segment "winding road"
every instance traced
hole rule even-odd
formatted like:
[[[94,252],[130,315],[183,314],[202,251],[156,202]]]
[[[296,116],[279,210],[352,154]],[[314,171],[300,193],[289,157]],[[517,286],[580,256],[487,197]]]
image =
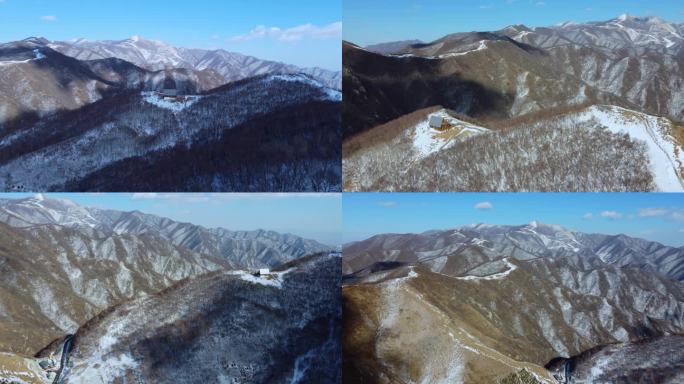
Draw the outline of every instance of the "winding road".
[[[56,373],[56,375],[52,383],[53,384],[61,384],[62,374],[65,367],[69,361],[69,354],[71,350],[73,335],[70,334],[65,337],[62,349],[62,353],[60,361],[60,366]]]

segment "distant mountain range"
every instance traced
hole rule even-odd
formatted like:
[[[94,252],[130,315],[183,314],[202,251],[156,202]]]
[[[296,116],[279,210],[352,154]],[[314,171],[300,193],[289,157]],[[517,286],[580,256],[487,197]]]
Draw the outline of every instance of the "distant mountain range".
[[[158,71],[170,68],[181,68],[199,71],[212,71],[223,77],[225,83],[255,76],[269,74],[286,74],[303,73],[309,75],[329,88],[341,89],[341,75],[339,71],[332,71],[319,68],[302,68],[278,62],[263,60],[257,58],[223,50],[211,50],[180,48],[176,48],[159,41],[145,39],[139,36],[134,36],[128,39],[115,41],[93,41],[82,39],[69,42],[47,42],[47,46],[68,56],[81,60],[97,60],[109,58],[116,58],[124,60],[151,71]]]
[[[431,231],[420,234],[383,234],[343,246],[343,270],[345,274],[345,376],[358,381],[393,376],[397,381],[462,382],[468,383],[495,382],[516,376],[531,376],[531,383],[573,383],[600,379],[610,381],[626,377],[637,382],[655,370],[672,383],[683,377],[677,364],[652,351],[659,345],[668,349],[679,349],[684,343],[684,249],[621,235],[588,234],[570,231],[559,226],[534,222],[522,226],[475,225],[442,231]],[[593,353],[602,350],[604,355],[620,354],[641,362],[638,368],[620,360],[617,355],[611,367],[603,367],[602,359],[592,358]],[[640,352],[631,342],[654,344]],[[612,352],[602,349],[609,344]]]
[[[538,138],[522,144],[527,149],[516,153],[530,152],[547,141],[554,142],[552,129],[541,132],[533,126],[555,126],[558,120],[567,119],[568,113],[589,108],[621,108],[626,112],[616,125],[596,118],[583,121],[568,121],[563,124],[581,127],[577,134],[593,128],[596,123],[614,133],[626,132],[632,140],[666,142],[666,154],[644,151],[652,166],[651,176],[656,184],[626,182],[615,185],[584,185],[585,180],[603,176],[577,171],[579,182],[521,173],[526,168],[536,168],[537,164],[527,164],[518,170],[503,170],[506,180],[518,180],[518,185],[496,185],[501,177],[492,180],[487,163],[477,172],[470,166],[465,170],[446,168],[439,172],[450,174],[451,183],[421,170],[424,178],[412,181],[418,190],[435,190],[433,183],[441,183],[439,190],[464,190],[471,191],[568,190],[565,184],[576,185],[578,190],[645,190],[684,191],[684,127],[684,24],[669,23],[654,17],[640,18],[623,15],[612,20],[580,24],[570,23],[549,27],[530,28],[522,25],[513,25],[498,31],[454,33],[428,43],[412,41],[381,44],[363,48],[345,41],[343,51],[345,107],[343,113],[344,142],[354,141],[355,151],[368,151],[368,155],[358,161],[364,171],[392,175],[362,182],[375,183],[374,190],[404,190],[399,183],[407,178],[387,165],[402,162],[391,152],[389,160],[378,145],[396,145],[390,140],[402,133],[412,137],[415,125],[404,124],[410,115],[426,108],[443,108],[451,111],[453,117],[470,119],[468,123],[527,140],[525,134]],[[512,138],[480,138],[484,147],[493,148],[499,144],[508,164],[520,164],[534,158],[514,158]],[[632,116],[668,120],[654,130],[647,124],[631,124]],[[468,158],[457,158],[437,151],[432,156],[433,160],[451,164],[462,164]],[[349,171],[345,170],[344,187],[355,191],[364,189]],[[446,132],[429,131],[430,135],[447,142],[460,133],[460,129],[450,129]],[[553,151],[545,162],[563,163],[563,147],[552,146]],[[473,180],[485,180],[484,185],[471,184],[466,180],[452,180],[464,172],[473,172]],[[606,142],[595,155],[605,158],[615,151],[615,144]],[[463,152],[470,143],[449,145],[451,152]],[[609,172],[607,167],[593,163],[586,171]],[[672,173],[674,183],[659,183],[662,173]],[[641,161],[624,172],[635,172],[645,167]],[[564,170],[547,168],[550,173],[564,175]],[[435,169],[434,164],[423,164],[426,169]],[[418,163],[408,163],[406,167],[420,167]],[[492,155],[488,154],[481,161],[491,161]]]
[[[38,196],[26,199],[0,200],[0,270],[4,277],[0,286],[0,334],[0,351],[20,353],[34,353],[59,335],[70,333],[99,312],[119,302],[153,294],[181,280],[218,270],[247,270],[263,267],[276,267],[304,256],[328,252],[331,247],[293,235],[262,230],[254,231],[234,231],[218,228],[212,229],[137,212],[124,212],[83,207],[67,200],[49,199]]]
[[[46,40],[33,38],[0,46],[0,190],[19,191],[74,190],[124,191],[327,191],[340,189],[339,146],[341,93],[314,79],[326,71],[312,70],[309,75],[288,67],[287,71],[273,63],[253,68],[250,77],[231,82],[214,70],[173,67],[156,70],[143,68],[119,58],[79,60],[58,52],[49,46],[61,47]],[[175,48],[138,39],[114,52],[132,50],[123,57],[137,60],[134,51],[157,63],[161,54],[174,57]],[[161,89],[172,89],[180,95],[169,99],[158,93]],[[149,45],[157,48],[154,55],[140,51]],[[238,79],[247,74],[234,74]]]

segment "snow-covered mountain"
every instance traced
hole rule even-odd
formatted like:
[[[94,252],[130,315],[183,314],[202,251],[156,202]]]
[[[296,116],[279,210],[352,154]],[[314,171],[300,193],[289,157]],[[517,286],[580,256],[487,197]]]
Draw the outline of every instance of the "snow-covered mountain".
[[[684,24],[669,23],[657,17],[635,17],[627,15],[622,15],[612,20],[583,24],[569,23],[547,28],[536,28],[518,32],[510,27],[499,32],[521,43],[537,47],[548,53],[547,61],[563,71],[604,92],[618,95],[632,103],[641,107],[648,113],[667,116],[679,121],[684,120],[684,58]]]
[[[683,24],[670,23],[655,17],[640,18],[624,15],[607,21],[532,28],[522,25],[513,25],[498,31],[453,33],[427,43],[394,43],[364,48],[345,42],[343,52],[345,107],[343,113],[344,145],[353,150],[345,152],[344,185],[351,190],[512,191],[681,191],[684,106],[684,51]],[[400,151],[390,149],[401,136],[410,136],[416,127],[405,123],[420,111],[435,107],[447,109],[477,125],[501,134],[478,136],[466,144],[439,151],[424,162],[405,162]],[[626,145],[620,135],[627,132],[633,143]],[[567,137],[567,144],[559,144],[560,137]]]
[[[20,129],[22,123],[35,122],[36,117],[41,117],[58,112],[74,110],[93,103],[115,93],[133,89],[146,90],[159,90],[163,88],[174,88],[184,93],[197,93],[221,86],[225,83],[223,77],[213,71],[177,68],[170,68],[155,70],[144,69],[130,62],[114,58],[104,58],[85,61],[66,56],[50,48],[50,42],[41,38],[29,38],[24,40],[0,45],[0,126],[10,131]]]
[[[451,274],[465,273],[482,260],[477,259],[458,266],[458,269],[449,269],[446,264],[439,264],[452,256],[457,256],[462,251],[478,250],[483,258],[494,259],[509,257],[521,260],[544,258],[580,257],[594,257],[605,263],[621,267],[632,266],[648,269],[677,280],[684,280],[684,248],[668,246],[647,240],[633,238],[623,235],[605,235],[574,232],[560,226],[534,222],[520,226],[500,226],[483,224],[463,227],[446,231],[433,231],[420,234],[396,234],[378,235],[366,240],[344,245],[344,273],[351,273],[370,267],[377,261],[391,261],[415,263],[427,263],[436,267],[436,272],[447,272]],[[468,259],[464,256],[461,263]]]
[[[379,377],[397,377],[397,381],[460,382],[469,383],[496,382],[512,375],[530,375],[533,383],[558,383],[556,378],[569,379],[577,369],[577,379],[601,376],[609,382],[624,373],[634,378],[649,370],[672,369],[668,349],[647,348],[640,351],[629,346],[631,342],[653,343],[675,349],[682,347],[684,330],[684,249],[620,235],[583,234],[559,226],[533,222],[521,226],[474,225],[446,231],[431,231],[420,234],[384,234],[343,246],[343,270],[347,275],[343,293],[345,305],[345,347],[349,376],[361,381]],[[604,355],[628,353],[641,364],[638,369],[599,370],[604,359],[591,359],[592,354],[611,344]],[[669,339],[663,344],[656,339],[663,336]]]
[[[608,53],[613,53],[619,50],[625,49],[641,55],[649,51],[674,55],[683,54],[684,38],[681,33],[684,24],[670,23],[656,16],[638,17],[624,14],[607,21],[583,23],[566,22],[555,26],[542,28],[529,28],[523,25],[509,26],[502,30],[513,39],[546,49],[556,47],[562,44],[583,44],[603,49]]]
[[[64,54],[80,60],[91,60],[117,57],[147,69],[155,71],[171,68],[182,68],[200,70],[211,70],[221,75],[228,82],[266,74],[282,74],[305,73],[331,88],[340,89],[341,83],[340,72],[332,71],[319,68],[302,68],[278,62],[263,60],[253,57],[223,50],[212,50],[177,48],[156,40],[149,40],[139,36],[134,36],[128,39],[113,41],[112,40],[96,41],[81,39],[69,42],[49,42],[50,47]]]
[[[209,229],[138,212],[123,212],[82,207],[68,200],[50,199],[39,195],[33,198],[0,200],[0,270],[4,278],[0,281],[0,351],[19,353],[33,353],[59,335],[70,333],[99,312],[117,303],[153,294],[179,281],[221,269],[251,269],[261,267],[276,267],[304,256],[329,251],[330,247],[289,234],[281,234],[270,231],[231,231],[224,229]]]
[[[107,234],[136,236],[149,235],[162,238],[176,246],[216,259],[222,259],[231,265],[243,268],[255,268],[263,266],[277,266],[293,259],[315,253],[330,251],[331,247],[290,234],[282,234],[272,231],[263,230],[247,231],[233,231],[222,228],[207,228],[189,223],[182,223],[166,218],[143,213],[138,211],[128,212],[108,210],[80,206],[69,200],[46,198],[40,194],[31,198],[15,200],[0,200],[0,221],[16,228],[28,229],[45,226],[55,226],[87,231],[93,231]]]
[[[181,100],[167,100],[153,92],[125,89],[77,110],[56,113],[43,118],[16,122],[13,129],[0,130],[0,190],[19,189],[29,191],[65,190],[180,191],[327,191],[340,189],[339,148],[339,113],[341,93],[322,84],[303,74],[289,75],[265,75],[234,82],[199,95],[183,96]]]
[[[447,112],[437,107],[419,110],[357,135],[343,143],[343,177],[346,190],[469,191],[655,191],[684,192],[684,147],[678,138],[682,128],[672,120],[614,106],[596,105],[589,107],[580,107],[550,116],[532,116],[510,125],[505,130],[482,128],[480,124],[453,112]],[[437,113],[448,113],[453,122],[448,130],[428,128],[428,118]]]
[[[289,265],[267,277],[256,277],[241,271],[216,272],[175,286],[159,294],[126,303],[91,321],[76,332],[66,368],[60,377],[65,384],[102,384],[127,382],[125,378],[134,377],[138,383],[202,383],[211,382],[242,383],[341,383],[341,318],[339,258],[323,254]],[[63,349],[61,342],[43,351],[45,357],[54,350],[59,358]]]

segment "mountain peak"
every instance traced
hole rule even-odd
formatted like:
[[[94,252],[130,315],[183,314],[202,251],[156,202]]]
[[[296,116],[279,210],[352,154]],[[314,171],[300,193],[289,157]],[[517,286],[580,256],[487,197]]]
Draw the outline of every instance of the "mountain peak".
[[[27,43],[31,43],[39,45],[46,45],[50,43],[50,41],[43,37],[40,37],[32,36],[22,40],[22,42]]]
[[[629,13],[624,13],[617,17],[616,20],[621,21],[625,21],[637,19],[635,17],[628,14]]]
[[[550,230],[554,232],[567,232],[566,228],[560,225],[552,224],[547,224],[542,222],[538,220],[534,220],[527,224],[527,227],[534,229],[546,230]]]

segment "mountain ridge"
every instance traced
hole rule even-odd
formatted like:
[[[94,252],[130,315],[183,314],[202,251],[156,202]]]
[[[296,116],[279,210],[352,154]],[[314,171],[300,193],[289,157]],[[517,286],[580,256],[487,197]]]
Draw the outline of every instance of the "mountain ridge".
[[[340,79],[339,72],[316,67],[302,68],[279,62],[259,59],[255,57],[219,49],[210,50],[191,48],[177,48],[156,40],[148,40],[140,36],[134,36],[123,40],[91,40],[81,39],[71,42],[58,41],[48,43],[48,46],[69,56],[85,60],[100,59],[115,57],[129,61],[139,66],[154,70],[162,70],[168,68],[185,68],[199,70],[212,70],[224,77],[226,83],[258,75],[279,73],[288,74],[301,72],[313,76],[319,81],[332,88],[340,89]]]

